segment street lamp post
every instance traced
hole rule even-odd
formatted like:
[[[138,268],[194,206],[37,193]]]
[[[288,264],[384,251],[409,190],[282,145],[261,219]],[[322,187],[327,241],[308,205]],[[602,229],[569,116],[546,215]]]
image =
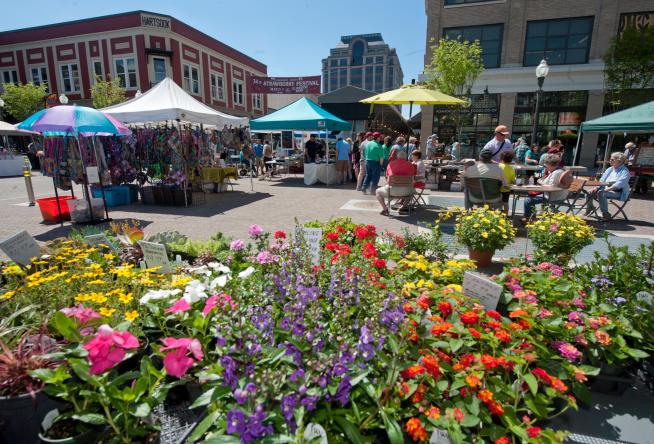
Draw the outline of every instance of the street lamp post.
[[[537,124],[539,115],[540,97],[545,78],[547,77],[550,68],[545,59],[543,59],[537,67],[535,71],[536,76],[538,81],[538,89],[536,93],[536,100],[533,123],[532,128],[532,144],[537,143]]]
[[[64,105],[68,104],[69,99],[68,98],[65,94],[62,93],[59,97],[59,99],[60,103]]]

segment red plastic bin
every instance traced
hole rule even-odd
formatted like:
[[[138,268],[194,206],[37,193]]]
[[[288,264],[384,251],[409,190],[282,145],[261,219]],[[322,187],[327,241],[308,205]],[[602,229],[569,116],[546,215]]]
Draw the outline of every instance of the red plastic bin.
[[[57,197],[47,197],[45,198],[37,199],[36,202],[38,203],[42,216],[44,222],[56,223],[59,222],[57,202]],[[61,210],[61,215],[63,221],[71,221],[70,213],[67,201],[75,199],[71,196],[59,196],[59,202]]]

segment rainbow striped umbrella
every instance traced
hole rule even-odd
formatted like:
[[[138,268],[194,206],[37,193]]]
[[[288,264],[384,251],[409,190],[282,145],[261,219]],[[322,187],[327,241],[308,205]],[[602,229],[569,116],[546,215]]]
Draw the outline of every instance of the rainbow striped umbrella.
[[[38,132],[46,136],[57,136],[80,135],[84,136],[101,135],[128,135],[132,132],[116,119],[94,108],[74,105],[62,105],[44,109],[32,115],[15,126],[19,129]]]

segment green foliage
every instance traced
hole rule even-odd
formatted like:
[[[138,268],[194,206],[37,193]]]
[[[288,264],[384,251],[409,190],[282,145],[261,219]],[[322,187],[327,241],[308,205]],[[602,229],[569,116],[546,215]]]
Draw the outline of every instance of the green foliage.
[[[123,102],[127,99],[125,89],[121,87],[119,79],[113,79],[109,81],[105,81],[98,79],[91,89],[91,93],[94,107],[99,109]]]
[[[426,67],[427,85],[431,88],[438,89],[444,93],[469,101],[473,84],[484,68],[481,56],[482,50],[479,41],[470,42],[457,39],[453,40],[445,38],[439,40],[438,44],[432,46],[432,62]],[[459,135],[463,117],[459,107],[454,107],[450,116],[454,122]]]
[[[176,231],[166,231],[164,232],[160,232],[148,237],[148,241],[163,244],[167,246],[173,243],[177,243],[179,244],[185,242],[188,238],[184,235]]]
[[[44,107],[44,99],[47,94],[46,92],[47,86],[44,84],[38,86],[31,83],[19,85],[15,85],[11,83],[7,83],[3,85],[5,91],[1,96],[5,103],[5,110],[14,118],[18,121],[22,121],[34,113],[40,110]]]
[[[216,259],[222,252],[229,251],[229,239],[221,233],[217,233],[208,240],[204,241],[200,240],[194,240],[182,237],[169,243],[167,246],[172,254],[182,254],[193,258],[197,258],[206,253],[210,254]]]
[[[404,238],[404,252],[408,253],[413,251],[429,259],[443,261],[447,259],[447,245],[441,239],[441,234],[440,225],[426,225],[430,232],[412,232],[407,228],[403,228],[402,235]]]
[[[605,64],[605,80],[606,88],[609,92],[611,103],[620,104],[621,96],[632,89],[642,89],[654,87],[654,28],[648,27],[640,30],[634,28],[626,29],[622,35],[614,37],[607,52],[603,57]]]
[[[516,232],[506,214],[499,210],[491,210],[486,206],[482,208],[475,208],[470,210],[464,211],[458,216],[455,228],[455,234],[458,241],[462,244],[476,251],[494,251],[505,247],[513,242]]]
[[[536,247],[535,256],[537,260],[554,262],[564,265],[583,248],[594,241],[594,229],[581,217],[560,212],[546,212],[537,217],[535,221],[528,225],[528,236]]]

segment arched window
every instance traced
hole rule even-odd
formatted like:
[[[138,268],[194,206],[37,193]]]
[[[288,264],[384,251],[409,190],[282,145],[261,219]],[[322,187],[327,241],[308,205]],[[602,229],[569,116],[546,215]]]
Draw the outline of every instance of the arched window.
[[[359,65],[363,64],[364,43],[361,41],[356,41],[352,46],[352,64],[355,65]]]

